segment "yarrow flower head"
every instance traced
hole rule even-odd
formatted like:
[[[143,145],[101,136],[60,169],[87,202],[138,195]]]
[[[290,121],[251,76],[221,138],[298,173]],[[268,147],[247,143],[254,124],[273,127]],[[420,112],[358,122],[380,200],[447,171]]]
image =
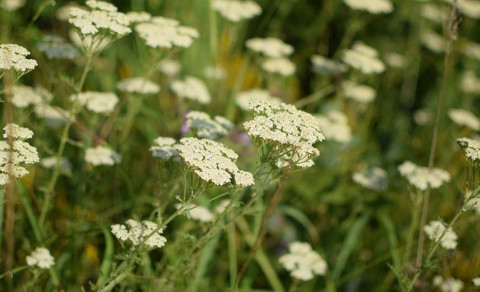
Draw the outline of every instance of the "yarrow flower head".
[[[149,248],[160,248],[164,246],[167,240],[164,236],[162,236],[164,228],[159,228],[158,224],[150,221],[145,220],[141,222],[138,222],[132,219],[128,219],[124,224],[116,224],[111,226],[111,231],[114,236],[122,242],[129,241],[132,245],[137,246],[143,245]]]
[[[118,97],[113,93],[105,92],[107,93],[101,92],[88,91],[81,93],[72,95],[70,98],[71,100],[81,106],[85,106],[88,109],[96,113],[103,114],[107,114],[112,112],[118,102]]]
[[[27,107],[31,105],[39,105],[48,102],[53,98],[52,94],[42,87],[38,87],[34,88],[29,86],[21,85],[15,85],[12,87],[12,91],[13,97],[12,95],[11,101],[14,106],[19,108],[23,108]]]
[[[461,81],[460,86],[461,91],[467,94],[480,94],[480,79],[473,71],[469,70],[463,74]]]
[[[200,138],[215,140],[228,135],[229,130],[230,130],[235,126],[225,118],[220,116],[216,116],[213,120],[207,113],[195,111],[192,111],[186,114],[186,124],[189,129],[194,131],[195,135]]]
[[[1,8],[7,11],[13,11],[17,10],[25,5],[26,1],[27,0],[0,0],[0,8]]]
[[[459,138],[457,139],[457,143],[459,144],[467,159],[468,163],[476,167],[480,165],[480,141],[467,138],[463,137],[465,138]]]
[[[445,38],[441,36],[432,30],[426,30],[423,34],[422,38],[422,42],[425,47],[432,51],[436,53],[443,53],[445,50],[446,46],[446,42]]]
[[[247,40],[246,43],[247,48],[257,53],[262,54],[267,57],[272,58],[279,58],[288,56],[292,54],[294,50],[293,46],[285,43],[281,40],[276,38],[269,37],[267,38],[255,38]]]
[[[48,59],[74,59],[79,55],[78,51],[74,46],[67,42],[61,37],[54,35],[48,35],[44,37],[43,41],[37,44],[37,49],[46,55]]]
[[[436,168],[429,169],[428,167],[420,167],[409,161],[406,161],[398,167],[400,174],[407,179],[410,184],[416,188],[422,191],[429,189],[436,189],[440,187],[445,183],[450,182],[450,174],[444,170]]]
[[[351,81],[344,81],[342,85],[343,90],[345,97],[356,101],[363,104],[367,104],[371,102],[375,99],[376,95],[376,91],[372,87],[365,85],[361,85]]]
[[[42,158],[40,161],[40,165],[45,168],[49,169],[53,169],[56,165],[58,160],[57,156],[49,156],[51,157]],[[70,162],[67,158],[61,156],[59,165],[59,169],[64,172],[69,172],[67,171],[71,170],[72,166]]]
[[[3,128],[4,132],[3,138],[7,141],[0,141],[0,185],[7,185],[10,181],[11,178],[21,178],[29,173],[24,166],[30,164],[39,163],[39,158],[37,149],[28,143],[23,141],[23,140],[32,138],[33,134],[31,130],[24,128],[12,123],[9,123]]]
[[[388,185],[388,180],[387,173],[384,169],[376,167],[370,167],[363,171],[354,173],[352,179],[357,183],[361,185],[366,188],[377,191],[381,191],[386,189]]]
[[[452,278],[443,278],[442,276],[438,275],[434,277],[433,282],[433,286],[434,286],[438,287],[441,292],[459,292],[463,289],[464,285],[464,283],[460,280]]]
[[[447,228],[441,221],[435,220],[428,223],[430,224],[425,225],[424,229],[425,233],[431,240],[436,242],[439,241],[441,246],[446,249],[455,249],[457,246],[457,238],[458,238],[456,234],[451,227]]]
[[[181,162],[180,157],[177,150],[175,148],[176,140],[172,138],[168,137],[159,137],[154,140],[154,145],[150,147],[150,151],[152,152],[152,156],[155,157],[159,158],[162,160],[166,161],[171,160],[177,162]]]
[[[254,140],[272,147],[271,151],[287,154],[295,164],[299,164],[304,163],[319,155],[319,151],[312,145],[325,139],[319,127],[317,120],[312,115],[297,109],[292,105],[288,105],[283,103],[279,105],[260,99],[258,100],[253,100],[250,107],[255,115],[254,119],[244,123],[244,126],[248,133]]]
[[[32,59],[27,59],[27,56],[31,54],[28,50],[21,46],[14,44],[0,44],[0,70],[10,70],[12,69],[19,73],[24,74],[34,69],[38,64],[36,60]]]
[[[85,161],[92,164],[94,166],[106,165],[109,166],[119,163],[121,160],[121,155],[115,152],[109,148],[104,146],[97,146],[92,148],[88,148],[86,151],[85,157]]]
[[[388,0],[343,0],[345,4],[346,4],[351,8],[357,10],[363,10],[373,14],[389,13],[389,12],[393,11],[393,4]]]
[[[158,65],[158,70],[167,76],[171,77],[176,75],[180,72],[181,66],[179,62],[175,60],[170,60],[166,59],[168,60],[162,60]]]
[[[252,1],[226,0],[213,0],[211,6],[212,4],[212,9],[216,11],[221,15],[228,20],[232,22],[238,22],[242,20],[249,19],[253,18],[255,16],[260,15],[262,11],[260,6],[256,3]]]
[[[193,100],[203,104],[207,104],[211,102],[211,97],[209,92],[205,84],[200,80],[194,77],[188,76],[182,81],[178,79],[172,83],[171,87],[175,94],[181,98]]]
[[[322,75],[337,75],[343,73],[347,71],[347,67],[345,65],[338,61],[330,60],[322,56],[318,55],[314,55],[312,56],[311,57],[312,67],[312,71],[317,74]]]
[[[260,89],[253,89],[245,91],[244,91],[237,94],[236,99],[236,103],[241,109],[245,110],[249,110],[250,105],[253,100],[258,99],[266,100],[268,102],[275,104],[281,104],[282,100],[277,97],[273,96],[268,90]]]
[[[27,265],[33,267],[37,267],[41,269],[48,269],[54,265],[55,263],[53,256],[50,253],[48,249],[42,247],[38,247],[28,256],[26,258]]]
[[[239,170],[235,162],[239,156],[232,150],[220,143],[208,139],[186,138],[181,138],[180,144],[174,145],[186,166],[192,169],[203,181],[208,182],[221,186],[229,184],[240,187],[246,187],[254,184],[253,174],[245,171]]]
[[[149,22],[153,19],[152,18],[151,14],[148,13],[143,11],[142,12],[132,11],[127,13],[126,14],[127,18],[128,18],[130,23],[132,24],[144,22]]]
[[[132,78],[123,79],[116,84],[117,89],[122,92],[133,94],[147,95],[156,94],[160,92],[160,86],[151,81],[141,77],[136,77]]]
[[[269,73],[276,74],[283,76],[290,76],[294,74],[296,70],[296,66],[293,62],[286,58],[272,58],[264,61],[262,65],[262,69]]]
[[[136,25],[135,30],[139,36],[143,39],[148,47],[157,48],[169,49],[174,47],[187,48],[191,46],[193,42],[193,40],[199,37],[198,31],[193,28],[185,26],[181,26],[177,20],[156,16],[158,17],[153,17],[151,22],[145,22]]]
[[[323,115],[316,115],[315,118],[316,118],[320,128],[326,139],[326,140],[330,140],[335,141],[339,143],[347,143],[351,141],[352,137],[351,129],[348,123],[348,120],[346,116],[342,111],[333,110]]]
[[[212,212],[211,213],[209,209],[205,208],[207,207],[199,206],[191,203],[183,207],[186,209],[186,215],[190,218],[194,220],[197,220],[206,223],[206,222],[210,222],[214,220],[214,216]],[[181,204],[177,204],[174,206],[178,209],[182,206]]]
[[[360,71],[365,74],[381,73],[385,70],[385,66],[383,62],[378,58],[378,53],[375,49],[360,42],[356,42],[351,49],[345,51],[343,55],[343,61],[350,66]]]
[[[294,242],[289,245],[289,253],[282,256],[279,259],[280,264],[287,270],[290,271],[291,276],[295,278],[300,280],[307,281],[313,279],[317,275],[325,275],[327,269],[327,265],[324,259],[317,253],[312,249],[310,244],[301,242]]]
[[[460,109],[451,109],[447,112],[451,120],[458,125],[467,127],[471,129],[476,131],[480,131],[480,119],[477,117],[471,112],[466,110]]]

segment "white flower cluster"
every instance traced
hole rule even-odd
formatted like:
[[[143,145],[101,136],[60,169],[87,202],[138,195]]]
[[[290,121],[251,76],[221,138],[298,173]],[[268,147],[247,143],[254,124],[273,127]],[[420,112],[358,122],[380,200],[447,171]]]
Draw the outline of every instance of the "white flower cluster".
[[[466,157],[468,162],[476,166],[479,165],[480,161],[480,141],[467,138],[463,137],[465,138],[459,138],[458,137],[457,142],[461,147]]]
[[[37,49],[46,55],[48,59],[74,59],[79,55],[78,50],[74,46],[67,42],[61,37],[54,35],[48,35],[44,37],[43,41],[37,44]]]
[[[150,151],[152,152],[152,156],[155,157],[159,158],[166,161],[172,159],[172,161],[177,162],[181,162],[178,152],[175,148],[174,145],[176,144],[176,140],[172,138],[168,137],[159,137],[154,140],[154,145],[150,147]]]
[[[393,4],[388,0],[343,0],[345,4],[346,4],[351,8],[357,10],[363,10],[373,14],[389,13],[389,12],[393,11]]]
[[[188,204],[185,208],[187,216],[192,219],[195,220],[206,223],[207,222],[212,222],[214,219],[214,214],[208,209],[206,207],[200,206],[193,204]],[[178,210],[181,206],[181,204],[176,204],[175,206]]]
[[[244,91],[237,94],[236,99],[236,103],[241,109],[245,110],[249,110],[250,105],[253,100],[257,99],[261,99],[271,103],[277,104],[281,104],[281,100],[277,97],[273,96],[268,90],[260,89],[253,89],[245,91]]]
[[[480,4],[478,1],[470,0],[457,0],[456,3],[457,9],[463,14],[471,18],[476,19],[480,19]]]
[[[126,15],[129,20],[129,21],[131,24],[144,22],[149,22],[153,19],[152,18],[151,14],[148,13],[143,11],[142,12],[132,11],[127,13],[126,14]]]
[[[70,8],[70,16],[68,20],[82,35],[93,35],[102,34],[116,37],[120,37],[130,33],[132,31],[129,27],[130,23],[128,17],[124,14],[120,12],[117,12],[117,8],[112,4],[102,1],[87,1],[86,4],[90,9],[79,8],[75,7]]]
[[[448,115],[452,121],[458,125],[463,126],[465,126],[471,129],[476,131],[480,131],[480,119],[477,117],[471,112],[466,110],[460,109],[451,109],[448,111]]]
[[[480,287],[480,277],[475,277],[477,278],[472,279],[472,282],[475,287]]]
[[[480,60],[480,44],[472,42],[471,42],[467,44],[465,48],[465,55],[470,58],[477,60]]]
[[[462,281],[457,279],[451,278],[444,279],[442,276],[438,275],[434,277],[433,281],[433,285],[437,287],[438,287],[439,291],[444,292],[459,292],[463,289],[464,285]]]
[[[312,249],[309,243],[298,242],[294,242],[289,245],[289,253],[282,256],[279,259],[280,264],[286,269],[290,272],[291,276],[295,278],[300,280],[307,281],[313,279],[317,275],[325,275],[327,269],[327,265],[324,259],[316,252]]]
[[[20,178],[30,173],[25,169],[24,165],[39,163],[39,158],[38,153],[36,148],[23,140],[32,138],[33,134],[31,130],[24,128],[12,123],[9,123],[3,128],[4,132],[3,138],[11,141],[11,145],[9,141],[0,141],[0,185],[7,185],[10,181],[10,177],[15,178]]]
[[[13,69],[18,72],[25,73],[34,69],[38,64],[36,60],[32,59],[27,59],[26,56],[31,55],[29,51],[23,47],[15,44],[0,44],[0,70],[9,70]]]
[[[168,60],[162,60],[158,65],[158,70],[164,74],[164,75],[169,76],[171,77],[176,75],[180,72],[181,66],[179,62],[175,60],[170,60],[166,59]]]
[[[406,178],[411,185],[422,191],[429,189],[436,189],[440,187],[445,183],[450,182],[450,174],[444,170],[436,168],[429,169],[428,167],[420,167],[409,161],[406,161],[399,166],[398,169],[401,175]]]
[[[351,129],[348,123],[348,120],[346,116],[342,111],[333,110],[323,115],[317,115],[315,116],[322,132],[327,140],[335,141],[341,143],[347,143],[351,141],[352,137]]]
[[[38,247],[28,256],[26,257],[26,261],[28,266],[37,267],[41,269],[48,269],[54,265],[55,263],[53,256],[50,253],[48,249],[42,247]]]
[[[7,11],[13,11],[17,10],[25,5],[26,1],[27,0],[1,0],[0,3],[0,8],[1,8]]]
[[[179,80],[173,81],[171,87],[174,93],[181,98],[184,98],[196,101],[203,104],[207,104],[211,102],[211,97],[209,92],[205,84],[200,80],[194,77],[188,76],[183,80]]]
[[[212,9],[220,13],[223,17],[232,22],[237,22],[246,19],[250,19],[255,16],[260,15],[262,11],[260,6],[256,3],[252,1],[226,0],[213,0],[211,3]]]
[[[41,166],[48,169],[53,169],[56,165],[58,160],[56,156],[49,156],[51,157],[42,158],[40,161]],[[60,158],[59,168],[60,170],[65,171],[69,171],[71,168],[72,167],[70,162],[67,158],[63,157]]]
[[[174,145],[183,161],[188,167],[192,168],[197,175],[203,180],[207,182],[211,182],[216,185],[225,185],[230,184],[242,187],[250,186],[254,184],[254,179],[252,174],[245,171],[239,170],[235,162],[239,156],[235,152],[222,144],[208,139],[186,138],[181,138],[180,144]]]
[[[385,61],[390,67],[397,68],[402,68],[406,65],[405,64],[406,61],[404,56],[397,53],[389,53],[385,55]]]
[[[121,155],[115,152],[109,148],[104,146],[98,146],[94,147],[88,148],[87,147],[85,155],[85,161],[86,161],[94,166],[106,165],[110,166],[120,162],[121,160]]]
[[[53,106],[51,106],[45,103],[41,103],[37,105],[36,105],[34,109],[34,111],[37,116],[37,117],[45,119],[48,126],[55,127],[57,127],[65,123],[65,122],[69,116],[69,112],[63,109]]]
[[[463,93],[470,94],[480,94],[480,79],[475,73],[474,71],[468,70],[463,74],[460,85],[460,88]]]
[[[312,71],[317,74],[322,75],[337,75],[346,72],[347,68],[345,65],[338,61],[330,60],[322,56],[318,55],[315,55],[311,56],[312,67]]]
[[[373,88],[366,85],[361,85],[356,83],[352,81],[344,81],[342,85],[343,92],[345,97],[356,101],[363,104],[367,104],[371,102],[375,99],[376,95],[376,91]]]
[[[294,50],[293,46],[290,45],[277,38],[267,37],[269,38],[253,38],[246,41],[247,48],[257,53],[262,54],[270,58],[279,58],[288,56],[292,54]]]
[[[128,219],[124,224],[115,224],[111,226],[111,231],[114,236],[118,239],[123,242],[128,241],[135,246],[141,245],[142,243],[146,246],[150,248],[160,248],[164,246],[167,240],[162,234],[164,229],[158,229],[158,225],[153,222],[145,220],[141,222],[138,222],[132,219]]]
[[[209,79],[216,80],[222,80],[226,78],[227,74],[226,70],[224,68],[215,66],[209,66],[205,68],[204,73],[205,77]]]
[[[439,23],[443,23],[447,20],[449,15],[447,10],[445,9],[441,6],[433,4],[428,3],[421,6],[421,13],[422,17],[431,21]]]
[[[422,42],[425,47],[430,50],[436,53],[443,53],[445,50],[446,46],[446,42],[445,38],[441,36],[432,30],[426,30],[423,34],[422,38]]]
[[[351,49],[345,51],[343,55],[343,61],[350,66],[354,68],[359,70],[365,74],[381,73],[385,70],[385,66],[383,62],[378,58],[378,52],[372,47],[368,46],[361,42],[356,42]]]
[[[206,139],[215,140],[228,135],[229,130],[231,130],[234,126],[230,121],[225,118],[220,116],[215,116],[213,120],[207,113],[195,111],[192,111],[186,114],[186,124],[189,129],[193,130],[197,137]]]
[[[293,62],[286,58],[272,58],[264,61],[262,65],[263,70],[264,70],[269,73],[276,74],[283,76],[290,76],[294,74],[296,70],[296,66]]]
[[[156,94],[160,92],[160,86],[151,81],[141,77],[130,78],[124,79],[120,81],[116,84],[117,89],[122,92],[133,94],[138,94],[145,95]]]
[[[387,173],[384,169],[377,167],[370,167],[363,171],[354,173],[352,179],[357,183],[361,185],[366,188],[377,191],[381,191],[386,189],[388,185],[388,180]]]
[[[71,100],[81,106],[85,106],[88,109],[96,113],[103,114],[107,114],[112,112],[119,100],[117,96],[113,93],[107,92],[102,92],[89,91],[81,93],[72,95],[70,98]]]
[[[288,105],[283,103],[279,105],[271,103],[267,101],[259,99],[260,100],[253,100],[250,107],[254,112],[255,118],[243,124],[251,138],[258,139],[265,143],[270,144],[276,149],[284,152],[297,163],[306,162],[319,155],[319,151],[312,145],[325,139],[320,129],[316,118],[307,113],[297,109],[292,105]]]
[[[443,248],[448,249],[455,249],[457,246],[457,236],[451,227],[447,229],[445,225],[440,221],[434,220],[429,222],[429,224],[425,225],[424,229],[425,233],[431,240],[436,242],[440,240],[440,244]]]
[[[153,17],[151,22],[141,23],[135,26],[135,30],[140,37],[145,41],[146,45],[152,48],[158,48],[169,49],[174,47],[187,48],[191,46],[193,42],[193,40],[199,37],[198,31],[192,27],[181,26],[177,20],[156,16],[158,17]]]
[[[12,88],[12,94],[11,101],[14,106],[19,108],[23,108],[27,107],[31,105],[39,105],[49,101],[53,98],[52,94],[43,88],[39,87],[34,88],[29,86],[21,85],[14,85]]]

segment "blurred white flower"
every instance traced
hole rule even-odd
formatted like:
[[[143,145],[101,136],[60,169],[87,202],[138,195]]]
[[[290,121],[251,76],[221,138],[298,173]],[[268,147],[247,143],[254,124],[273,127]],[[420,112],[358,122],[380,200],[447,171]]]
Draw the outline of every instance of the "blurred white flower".
[[[122,92],[133,94],[139,94],[146,95],[155,94],[160,92],[160,86],[153,82],[142,77],[135,77],[131,78],[121,79],[116,85],[117,89]]]
[[[311,57],[312,67],[312,71],[317,74],[322,75],[337,75],[343,73],[347,71],[347,67],[345,65],[338,61],[330,60],[322,56],[318,55],[314,55],[312,56]]]
[[[149,13],[145,12],[142,11],[142,12],[131,11],[131,12],[126,13],[127,18],[128,18],[130,23],[133,24],[143,22],[147,22],[151,21],[152,17]]]
[[[343,56],[343,61],[350,66],[360,71],[365,74],[381,73],[385,70],[385,66],[383,62],[378,58],[378,52],[372,47],[368,46],[361,42],[356,42],[351,49],[344,51]]]
[[[449,15],[448,11],[441,6],[433,4],[427,3],[421,6],[421,16],[431,21],[439,23],[443,23],[447,20]]]
[[[458,125],[463,126],[465,126],[473,130],[478,131],[480,130],[480,119],[477,117],[471,112],[466,110],[460,109],[451,109],[448,111],[448,115],[452,121]]]
[[[171,159],[176,162],[181,162],[178,152],[175,148],[174,145],[176,144],[176,140],[172,138],[168,137],[159,137],[154,140],[154,145],[150,147],[150,151],[152,152],[152,156],[155,157],[159,158],[166,161]]]
[[[257,99],[261,99],[274,104],[279,104],[282,102],[279,98],[272,95],[268,90],[260,89],[253,89],[245,91],[244,91],[237,94],[236,99],[236,103],[241,109],[245,110],[249,110],[251,102]]]
[[[423,34],[422,41],[423,45],[430,50],[436,53],[443,53],[445,50],[446,45],[446,41],[444,37],[431,30],[426,30]]]
[[[409,161],[406,161],[399,166],[398,169],[401,175],[406,178],[411,185],[422,191],[429,189],[436,189],[440,187],[445,183],[450,182],[450,174],[444,170],[438,168],[434,168],[430,169],[427,167],[421,167]]]
[[[220,214],[224,213],[226,209],[230,203],[231,201],[228,199],[224,199],[226,200],[223,200],[216,206],[214,211],[215,211],[216,214]]]
[[[1,0],[0,5],[1,8],[7,11],[13,11],[17,10],[25,5],[26,1],[27,0]]]
[[[427,109],[419,109],[414,112],[414,116],[413,116],[415,123],[421,126],[427,125],[427,124],[431,122],[432,118],[432,113]]]
[[[384,169],[377,167],[369,167],[363,171],[354,173],[353,176],[353,181],[361,185],[366,188],[377,191],[381,191],[386,189],[388,185],[388,180],[387,173]]]
[[[260,15],[262,11],[260,6],[256,3],[252,1],[224,0],[213,0],[211,3],[212,9],[216,11],[221,15],[228,20],[232,22],[237,22],[243,20],[252,18],[255,16]]]
[[[437,287],[438,287],[441,292],[459,292],[463,289],[464,285],[462,281],[457,279],[452,278],[444,279],[442,276],[438,275],[434,277],[433,281],[433,285]]]
[[[43,38],[43,41],[37,44],[37,49],[46,55],[48,59],[72,59],[76,58],[79,54],[77,50],[74,46],[67,42],[62,38],[58,36],[52,35],[48,35]]]
[[[42,158],[40,161],[40,165],[45,168],[49,169],[53,169],[56,165],[58,160],[56,156],[49,156],[51,157]],[[72,166],[71,165],[70,161],[66,158],[65,157],[61,157],[60,160],[59,169],[65,171],[66,171],[70,170]]]
[[[346,4],[351,8],[357,10],[363,10],[373,14],[388,13],[392,11],[393,11],[393,4],[388,0],[343,0],[345,4]]]
[[[211,97],[209,92],[205,84],[200,80],[194,77],[188,76],[183,80],[177,80],[172,82],[171,87],[173,91],[178,97],[193,100],[203,104],[207,104],[211,102]]]
[[[347,143],[351,141],[352,137],[351,129],[348,123],[348,120],[346,116],[342,111],[333,110],[328,112],[324,115],[317,115],[315,116],[322,132],[327,140],[335,141],[341,143]]]
[[[190,111],[186,116],[186,125],[195,133],[198,138],[202,138],[206,139],[215,140],[228,135],[229,130],[233,128],[233,124],[225,118],[220,116],[216,116],[213,120],[207,113],[195,111]]]
[[[54,259],[50,253],[48,249],[41,247],[37,247],[30,255],[26,257],[26,261],[28,266],[37,267],[41,269],[48,269],[54,265],[55,263]]]
[[[87,148],[86,150],[85,157],[85,161],[92,164],[94,166],[106,165],[110,166],[118,163],[122,160],[120,155],[109,148],[104,146],[95,146],[97,147]]]
[[[208,139],[184,138],[175,147],[183,161],[188,167],[192,168],[197,175],[205,182],[211,182],[216,185],[225,185],[230,184],[241,187],[245,187],[254,184],[253,174],[245,171],[239,170],[235,162],[239,156],[234,151],[219,143]]]
[[[476,19],[480,19],[480,2],[473,0],[457,0],[456,2],[456,6],[459,11],[463,14],[471,18]],[[452,2],[448,1],[446,1],[450,3]]]
[[[247,40],[246,43],[247,48],[257,53],[262,54],[270,58],[279,58],[288,56],[292,54],[294,50],[293,46],[285,43],[281,40],[277,38],[267,37],[269,38],[255,38]]]
[[[179,62],[174,60],[164,60],[159,63],[158,68],[161,72],[167,76],[174,76],[178,74],[181,68],[181,66]]]
[[[317,275],[325,275],[327,269],[327,265],[324,259],[317,253],[312,249],[310,244],[301,242],[294,242],[289,245],[289,253],[282,255],[279,259],[280,264],[287,270],[290,271],[290,275],[295,278],[300,280],[307,281],[313,279]]]
[[[169,49],[174,47],[187,48],[191,46],[193,42],[193,40],[199,37],[198,31],[192,27],[180,26],[178,21],[162,17],[157,16],[152,18],[152,21],[147,23],[141,23],[135,26],[135,30],[140,37],[145,41],[146,45],[152,48],[160,48]]]
[[[286,58],[275,58],[273,59],[268,59],[263,62],[262,67],[264,71],[274,74],[278,74],[284,76],[290,76],[294,74],[295,73],[296,67],[294,63],[288,59]]]
[[[405,65],[405,57],[399,54],[395,53],[389,53],[385,55],[385,61],[390,67],[397,68],[403,68]]]
[[[371,102],[375,99],[376,95],[376,90],[371,87],[365,85],[361,85],[354,83],[356,82],[348,81],[344,81],[342,85],[343,92],[345,97],[356,101],[360,103],[367,104]]]
[[[475,277],[477,278],[472,279],[472,283],[473,283],[475,287],[480,287],[480,277]]]
[[[88,91],[81,93],[72,95],[70,98],[72,102],[76,102],[79,106],[84,106],[88,109],[96,113],[103,114],[107,114],[112,112],[118,102],[118,97],[114,93],[108,92],[102,92]]]
[[[226,70],[221,67],[208,66],[207,68],[206,66],[204,73],[206,78],[216,80],[222,80],[226,78]]]
[[[457,246],[457,236],[451,227],[447,229],[445,225],[440,221],[434,220],[429,222],[429,224],[425,225],[424,229],[425,233],[431,240],[436,242],[440,240],[440,244],[443,248],[448,249],[455,249]]]
[[[460,88],[463,93],[470,94],[480,94],[480,78],[478,78],[474,71],[468,70],[463,74],[460,85]]]
[[[185,206],[186,213],[191,219],[200,221],[205,223],[207,222],[211,222],[214,220],[214,216],[207,208],[193,204],[187,204],[189,205]],[[181,204],[176,204],[175,206],[178,210],[181,206]]]
[[[11,101],[14,106],[19,108],[23,108],[27,107],[31,105],[38,105],[50,101],[53,97],[51,93],[41,87],[34,88],[29,86],[21,85],[14,85],[12,88],[12,94]]]

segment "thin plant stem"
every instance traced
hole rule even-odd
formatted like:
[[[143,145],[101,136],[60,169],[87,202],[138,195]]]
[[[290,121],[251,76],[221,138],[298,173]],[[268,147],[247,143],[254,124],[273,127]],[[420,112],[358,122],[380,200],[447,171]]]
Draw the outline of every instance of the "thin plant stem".
[[[447,32],[447,39],[446,44],[442,78],[440,88],[435,117],[435,125],[434,125],[430,152],[428,165],[429,169],[433,168],[435,161],[435,157],[438,138],[439,128],[442,106],[442,102],[445,95],[445,90],[447,78],[448,68],[451,50],[451,44],[456,34],[457,25],[456,20],[456,11],[455,0],[453,0],[453,4],[448,27]],[[429,199],[431,191],[432,190],[428,189],[425,193],[420,224],[420,228],[419,232],[417,254],[415,263],[417,267],[421,266],[422,262],[424,243],[424,227],[426,223],[428,214]]]

